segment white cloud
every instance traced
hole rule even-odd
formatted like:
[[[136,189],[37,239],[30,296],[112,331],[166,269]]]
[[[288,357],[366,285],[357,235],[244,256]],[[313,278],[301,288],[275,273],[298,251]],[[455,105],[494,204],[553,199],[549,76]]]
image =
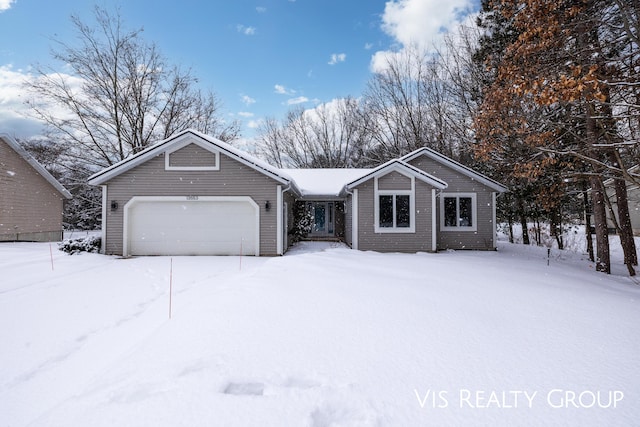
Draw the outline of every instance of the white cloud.
[[[248,112],[238,112],[237,114],[242,117],[253,117],[254,115],[254,113]]]
[[[304,96],[301,96],[287,100],[287,105],[294,105],[304,103],[309,101],[310,100],[306,97]]]
[[[278,84],[277,83],[274,87],[275,93],[280,94],[288,95],[292,95],[296,93],[296,91],[291,89],[289,89],[282,85]]]
[[[245,35],[255,35],[256,33],[256,28],[254,27],[248,26],[248,27],[241,24],[238,24],[236,28],[237,28],[237,31]]]
[[[364,47],[365,50],[369,50],[373,48],[373,44],[371,43],[366,43]]]
[[[12,4],[15,3],[15,0],[0,0],[0,12],[2,12],[11,8]]]
[[[37,78],[27,71],[20,69],[14,70],[11,64],[0,66],[0,131],[8,133],[13,136],[21,138],[28,138],[42,134],[45,126],[44,123],[33,117],[33,111],[25,102],[29,99],[29,93],[25,90],[24,85],[27,81],[32,81]],[[68,117],[67,111],[52,103],[43,104],[43,100],[39,99],[40,107],[60,117]],[[80,79],[61,73],[61,77],[65,79],[73,87],[79,87],[82,81]]]
[[[346,59],[346,55],[347,54],[343,53],[336,54],[335,53],[331,55],[330,60],[328,63],[330,65],[334,65],[340,62],[344,62]]]
[[[439,0],[391,0],[386,3],[384,12],[382,16],[382,30],[394,39],[403,48],[413,44],[422,49],[430,49],[439,44],[443,34],[453,30],[473,11],[474,4],[473,0],[450,0],[446,2]],[[379,51],[372,56],[371,68],[374,72],[384,69],[388,55],[396,55],[394,51]]]
[[[371,71],[378,73],[383,71],[387,68],[388,64],[396,62],[395,57],[399,60],[403,57],[403,51],[378,51],[373,54],[371,61],[370,66]],[[399,62],[402,63],[402,61]]]
[[[262,124],[263,120],[261,119],[259,120],[250,120],[247,124],[247,126],[251,129],[256,129]]]
[[[257,8],[256,6],[256,11],[259,13],[266,13],[267,9],[266,7],[258,6]]]
[[[256,103],[256,100],[247,95],[241,95],[241,99],[244,104],[248,106],[253,104]]]

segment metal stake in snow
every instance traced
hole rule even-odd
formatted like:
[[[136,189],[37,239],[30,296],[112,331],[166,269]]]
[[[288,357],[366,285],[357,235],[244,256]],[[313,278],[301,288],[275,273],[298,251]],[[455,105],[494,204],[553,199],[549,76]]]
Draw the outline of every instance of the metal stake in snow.
[[[170,276],[169,280],[170,284],[169,295],[169,319],[171,319],[172,315],[172,258],[170,258]]]
[[[547,248],[547,253],[548,255],[547,262],[548,267],[550,263],[550,258],[551,248]]]
[[[51,267],[52,271],[54,271],[54,264],[52,250],[52,244],[50,243],[49,245],[50,249],[50,253]]]

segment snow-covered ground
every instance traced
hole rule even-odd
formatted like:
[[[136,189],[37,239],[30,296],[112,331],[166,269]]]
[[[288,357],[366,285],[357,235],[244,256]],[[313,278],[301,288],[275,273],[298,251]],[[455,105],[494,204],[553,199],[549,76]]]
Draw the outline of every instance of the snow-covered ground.
[[[152,257],[123,259],[95,254],[67,255],[46,243],[0,243],[0,426],[517,426],[633,426],[640,420],[640,285],[626,276],[624,266],[617,266],[611,276],[596,273],[582,253],[553,250],[547,267],[547,249],[501,243],[497,252],[452,251],[435,254],[384,254],[354,251],[326,243],[302,244],[280,258],[196,257]],[[169,284],[173,287],[171,320],[169,316]]]

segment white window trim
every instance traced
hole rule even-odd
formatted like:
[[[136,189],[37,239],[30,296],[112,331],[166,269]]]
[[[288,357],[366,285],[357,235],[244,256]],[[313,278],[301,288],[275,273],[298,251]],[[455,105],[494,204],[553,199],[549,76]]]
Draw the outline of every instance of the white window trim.
[[[440,193],[440,231],[473,232],[477,231],[477,193]],[[456,199],[463,198],[471,198],[472,204],[472,226],[445,226],[445,209],[444,202],[445,198],[453,198],[454,196]],[[456,209],[459,210],[459,201],[456,204]]]
[[[191,140],[187,140],[169,150],[165,151],[165,170],[172,171],[218,171],[220,168],[220,152],[211,150],[200,145]],[[215,166],[170,166],[170,156],[175,152],[191,144],[193,143],[210,152],[215,155]]]
[[[415,233],[415,218],[416,214],[415,207],[415,177],[404,175],[411,179],[411,190],[379,190],[378,185],[378,177],[375,177],[374,182],[374,233]],[[409,209],[410,217],[410,227],[380,227],[379,222],[380,215],[379,206],[379,196],[383,195],[408,195],[410,203]],[[394,205],[394,223],[396,219],[395,216],[395,202]]]

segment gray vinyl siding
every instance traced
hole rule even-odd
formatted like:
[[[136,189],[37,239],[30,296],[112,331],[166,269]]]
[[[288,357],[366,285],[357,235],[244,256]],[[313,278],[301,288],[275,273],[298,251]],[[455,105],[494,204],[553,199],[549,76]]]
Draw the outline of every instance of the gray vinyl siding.
[[[378,190],[411,190],[411,178],[410,178],[395,171],[389,173],[378,179]]]
[[[216,155],[210,151],[203,148],[195,144],[190,144],[169,154],[169,166],[174,167],[216,167]]]
[[[374,208],[375,204],[374,179],[370,179],[357,187],[358,191],[358,250],[371,250],[381,252],[407,252],[407,253],[432,251],[432,211],[431,200],[433,187],[419,180],[415,179],[415,211],[411,213],[415,218],[415,233],[375,233],[375,213]]]
[[[440,196],[436,202],[437,210],[437,223],[438,233],[437,244],[438,250],[453,249],[493,250],[496,246],[494,232],[492,197],[494,190],[475,180],[424,155],[408,162],[413,166],[422,170],[445,181],[448,185],[444,193],[476,193],[477,211],[477,231],[440,231]]]
[[[277,255],[277,229],[276,225],[277,209],[265,210],[265,204],[268,200],[274,207],[277,200],[277,187],[279,183],[273,179],[221,153],[220,158],[220,170],[208,171],[185,171],[165,170],[164,153],[159,155],[115,177],[107,182],[106,234],[105,253],[121,255],[123,250],[123,214],[125,205],[133,196],[185,196],[189,195],[206,196],[250,196],[260,208],[260,255]],[[119,206],[116,211],[111,211],[110,206],[115,199]]]
[[[55,241],[62,240],[63,197],[59,191],[10,146],[0,139],[0,241]]]

